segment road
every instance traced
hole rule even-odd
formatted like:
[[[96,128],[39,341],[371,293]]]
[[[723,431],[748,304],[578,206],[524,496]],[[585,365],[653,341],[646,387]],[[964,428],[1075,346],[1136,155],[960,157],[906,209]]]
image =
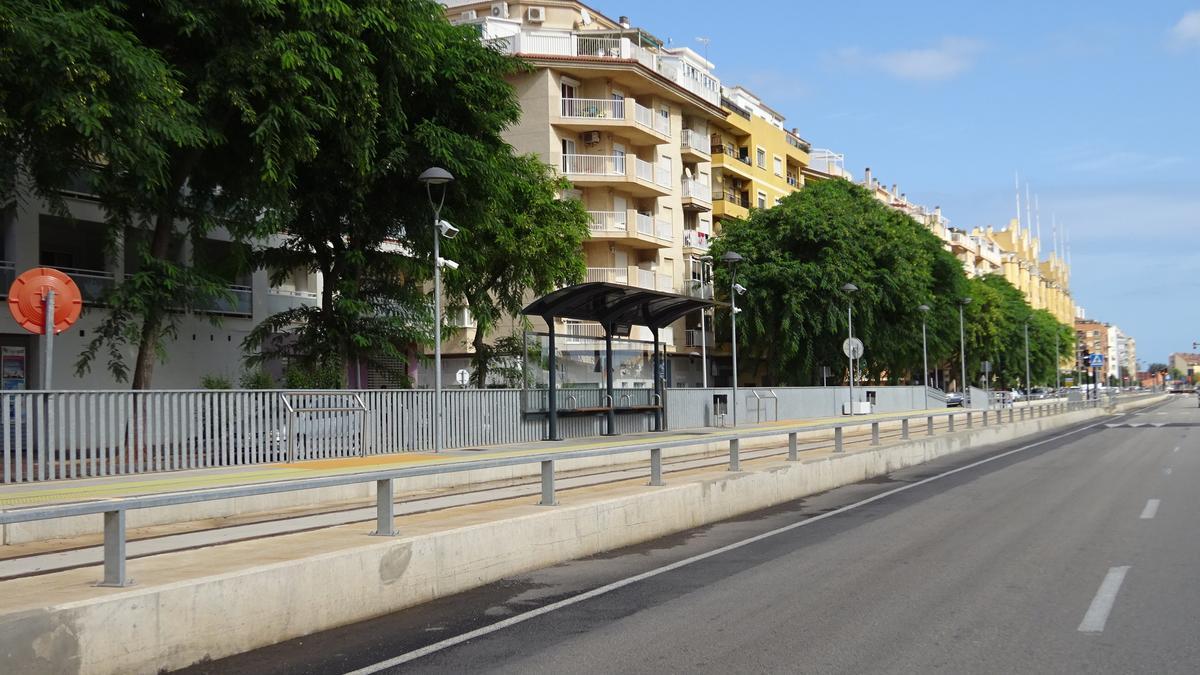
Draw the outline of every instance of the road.
[[[1200,490],[1200,410],[1191,396],[1131,415],[1109,418],[996,447],[976,449],[876,481],[853,485],[764,512],[643,545],[532,573],[399,613],[204,665],[192,672],[490,672],[523,673],[621,672],[1004,673],[1016,672],[1200,673]]]

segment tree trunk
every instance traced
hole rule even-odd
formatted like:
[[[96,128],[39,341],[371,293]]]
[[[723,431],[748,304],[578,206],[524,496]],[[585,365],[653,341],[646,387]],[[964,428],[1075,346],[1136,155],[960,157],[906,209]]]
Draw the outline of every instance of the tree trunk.
[[[478,388],[486,388],[490,357],[489,348],[485,341],[486,335],[486,331],[482,327],[477,325],[476,329],[472,342],[475,352],[475,377]]]
[[[144,315],[132,383],[133,390],[150,388],[154,367],[158,340],[161,334],[163,314],[166,308],[152,308]],[[170,236],[174,227],[173,208],[167,206],[157,218],[150,253],[156,259],[166,259],[169,254]]]

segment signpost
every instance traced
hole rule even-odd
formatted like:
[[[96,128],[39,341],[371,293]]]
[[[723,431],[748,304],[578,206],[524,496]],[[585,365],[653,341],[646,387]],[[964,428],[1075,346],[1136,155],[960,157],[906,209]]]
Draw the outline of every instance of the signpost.
[[[1094,397],[1097,401],[1099,400],[1098,377],[1099,371],[1104,365],[1105,358],[1103,354],[1099,353],[1093,353],[1088,355],[1088,363],[1092,370],[1093,389]]]
[[[857,338],[851,337],[843,341],[842,349],[844,354],[850,359],[849,388],[849,394],[850,412],[851,416],[855,415],[854,383],[855,377],[855,362],[863,356],[864,346],[861,340]]]
[[[56,269],[40,267],[28,270],[17,277],[10,288],[8,300],[10,312],[16,322],[29,332],[43,336],[41,389],[52,389],[53,336],[65,330],[78,320],[82,309],[82,298],[79,288],[69,276]]]

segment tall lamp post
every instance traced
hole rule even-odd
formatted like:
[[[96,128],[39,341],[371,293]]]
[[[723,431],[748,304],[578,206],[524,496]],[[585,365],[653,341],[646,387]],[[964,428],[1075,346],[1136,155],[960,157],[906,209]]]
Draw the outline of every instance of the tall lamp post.
[[[731,278],[730,296],[731,308],[732,366],[732,402],[731,409],[733,427],[737,426],[738,375],[737,356],[737,343],[736,316],[739,311],[736,305],[736,298],[739,293],[745,293],[745,288],[736,283],[737,264],[743,261],[743,257],[733,251],[726,251],[722,256],[721,260],[729,265]]]
[[[1030,359],[1029,336],[1029,324],[1030,318],[1026,317],[1024,324],[1024,338],[1025,350],[1026,372],[1026,381],[1025,388],[1027,401],[1031,395],[1032,385]]]
[[[928,409],[928,388],[929,373],[927,353],[927,336],[926,317],[931,308],[925,304],[920,304],[917,309],[921,312],[922,324],[923,365],[923,370],[922,383],[924,387],[924,394],[925,408]]]
[[[705,255],[698,258],[701,265],[701,280],[700,292],[701,298],[706,300],[711,299],[712,267],[713,256]],[[700,312],[702,369],[702,387],[706,389],[708,385],[707,370],[707,351],[706,322],[707,308],[701,307]]]
[[[842,286],[841,290],[847,294],[848,298],[848,333],[849,347],[848,351],[849,369],[849,391],[850,413],[852,417],[855,413],[854,384],[855,376],[853,338],[852,297],[859,289],[854,283],[847,283]]]
[[[960,312],[960,347],[961,385],[963,392],[963,397],[964,405],[967,405],[969,401],[969,391],[967,386],[965,356],[965,329],[964,310],[965,306],[971,303],[972,297],[964,297],[958,300]]]
[[[441,267],[446,266],[456,269],[458,264],[440,257],[440,238],[452,239],[457,235],[458,229],[449,223],[441,220],[440,213],[445,199],[446,185],[455,179],[447,170],[439,167],[432,167],[421,173],[418,180],[425,185],[430,205],[433,212],[434,321],[435,329],[434,386],[435,391],[433,408],[434,424],[434,444],[436,453],[440,453],[443,449],[442,388],[441,345]],[[435,201],[432,194],[434,185],[440,187],[440,197]]]

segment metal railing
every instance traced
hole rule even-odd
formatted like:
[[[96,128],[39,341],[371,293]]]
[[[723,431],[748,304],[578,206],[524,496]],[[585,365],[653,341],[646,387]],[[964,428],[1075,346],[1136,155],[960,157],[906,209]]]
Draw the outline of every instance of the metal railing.
[[[337,391],[318,392],[282,392],[279,398],[286,410],[287,461],[292,462],[315,459],[366,455],[366,421],[369,410],[358,393]]]
[[[607,176],[625,176],[626,156],[619,155],[563,154],[563,170],[564,174]]]
[[[563,98],[561,106],[561,116],[567,118],[578,118],[591,119],[604,118],[622,120],[625,116],[625,101],[621,99],[598,99],[576,98]]]
[[[766,401],[771,401],[773,405],[774,421],[778,421],[779,417],[779,402],[778,397],[773,390],[768,390],[766,395],[761,394],[758,390],[752,390],[747,397],[747,404],[752,396],[756,403],[755,408],[756,422],[762,422],[762,414]]]
[[[312,292],[272,288],[267,291],[267,312],[273,314],[287,310],[307,306],[319,306],[320,300],[318,293]]]
[[[628,267],[605,268],[597,267],[589,267],[586,271],[585,281],[590,283],[595,282],[604,282],[629,285]]]
[[[652,215],[638,212],[636,217],[637,233],[647,236],[654,236],[654,224],[655,220]]]
[[[635,164],[635,176],[640,180],[648,182],[654,182],[654,165],[639,158],[634,158]]]
[[[90,303],[101,302],[106,294],[113,288],[116,282],[113,274],[102,270],[62,267],[58,267],[59,270],[69,275],[79,288],[84,301]]]
[[[590,229],[592,233],[614,233],[625,234],[627,227],[627,213],[624,211],[588,211],[591,218]]]
[[[683,129],[681,137],[681,147],[695,151],[705,155],[710,155],[709,138],[705,133],[690,129]]]
[[[669,242],[673,240],[673,224],[671,221],[662,219],[655,219],[655,229],[654,236],[659,239]]]
[[[711,203],[712,189],[710,184],[700,182],[694,179],[684,179],[682,182],[682,196],[691,198],[706,203]]]
[[[557,462],[594,457],[649,453],[650,486],[663,486],[662,451],[666,449],[724,442],[728,444],[728,471],[740,471],[740,444],[742,440],[787,435],[787,461],[799,461],[798,434],[802,432],[833,431],[833,452],[845,452],[845,430],[870,426],[870,447],[880,446],[880,426],[886,423],[901,422],[901,440],[909,440],[910,420],[925,419],[927,437],[935,434],[935,418],[946,417],[948,431],[955,431],[955,418],[965,416],[967,429],[973,427],[976,416],[983,425],[1004,423],[1004,412],[958,410],[854,419],[819,425],[799,424],[761,430],[720,433],[677,440],[651,441],[620,446],[505,457],[273,482],[12,509],[0,513],[0,525],[100,514],[104,517],[104,557],[102,586],[123,587],[130,584],[126,569],[126,515],[129,510],[166,507],[375,482],[376,489],[376,536],[395,536],[395,480],[532,464],[540,465],[541,505],[555,505],[555,468]],[[1048,416],[1091,407],[1088,402],[1063,402],[1059,401],[1020,409],[1022,419]],[[1015,409],[1009,408],[1008,422],[1016,422]],[[597,397],[605,395],[597,390]]]
[[[709,233],[697,230],[685,229],[683,233],[683,242],[684,246],[694,248],[706,250],[708,249],[711,236]]]

